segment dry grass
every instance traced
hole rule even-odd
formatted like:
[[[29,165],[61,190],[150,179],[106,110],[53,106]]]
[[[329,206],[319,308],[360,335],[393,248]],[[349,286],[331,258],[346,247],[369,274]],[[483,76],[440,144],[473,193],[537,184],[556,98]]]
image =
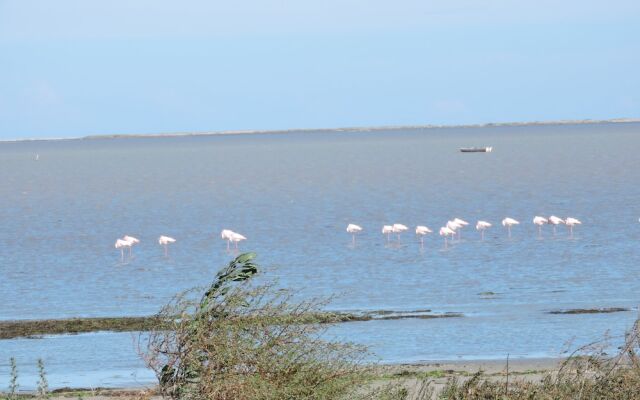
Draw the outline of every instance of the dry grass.
[[[513,375],[503,375],[498,378],[478,372],[470,377],[450,377],[442,390],[438,393],[419,393],[419,390],[425,390],[432,387],[432,380],[428,378],[421,381],[417,386],[418,390],[396,398],[398,400],[404,399],[423,400],[431,399],[456,400],[479,400],[483,399],[510,400],[538,399],[543,400],[609,400],[631,400],[640,398],[640,358],[637,353],[640,346],[640,324],[637,320],[633,327],[624,337],[625,341],[618,354],[612,358],[603,351],[611,338],[589,344],[576,350],[569,358],[562,363],[559,369],[545,374],[538,380],[523,379]]]

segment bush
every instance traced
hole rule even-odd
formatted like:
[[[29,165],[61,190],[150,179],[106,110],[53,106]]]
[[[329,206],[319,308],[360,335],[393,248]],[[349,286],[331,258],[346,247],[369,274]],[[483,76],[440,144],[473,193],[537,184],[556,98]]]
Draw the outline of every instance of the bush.
[[[640,321],[636,321],[631,330],[624,336],[625,341],[618,354],[613,357],[606,354],[607,340],[596,342],[578,349],[560,366],[559,370],[549,373],[539,382],[493,380],[485,378],[480,372],[465,382],[461,382],[454,378],[449,379],[445,388],[441,394],[441,399],[454,400],[497,399],[512,400],[529,399],[552,400],[561,399],[628,400],[640,398],[640,358],[637,352],[640,345]]]
[[[151,331],[145,354],[146,363],[157,373],[161,394],[176,399],[217,399],[232,400],[255,399],[325,399],[352,398],[358,394],[353,390],[366,379],[365,370],[360,368],[365,349],[351,345],[322,340],[323,325],[309,320],[309,316],[318,315],[323,302],[294,302],[290,293],[268,284],[259,286],[249,284],[250,279],[258,273],[258,267],[254,262],[255,254],[249,253],[237,256],[228,266],[218,273],[215,280],[197,302],[193,300],[193,291],[183,294],[162,309],[159,316],[171,329]]]

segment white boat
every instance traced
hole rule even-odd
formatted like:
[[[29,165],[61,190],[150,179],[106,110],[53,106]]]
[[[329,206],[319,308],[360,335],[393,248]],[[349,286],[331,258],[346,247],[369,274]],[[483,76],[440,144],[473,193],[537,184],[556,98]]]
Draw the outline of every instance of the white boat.
[[[488,152],[486,153],[492,152],[492,147],[469,147],[467,148],[460,148],[460,151],[465,153],[470,152]]]

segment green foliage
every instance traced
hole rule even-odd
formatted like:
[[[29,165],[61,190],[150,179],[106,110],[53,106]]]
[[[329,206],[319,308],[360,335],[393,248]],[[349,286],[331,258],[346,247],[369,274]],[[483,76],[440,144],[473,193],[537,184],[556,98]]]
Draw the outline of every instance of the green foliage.
[[[11,371],[11,375],[8,396],[9,399],[16,399],[19,386],[18,381],[18,375],[17,364],[15,358],[11,357],[10,360]]]
[[[42,359],[38,359],[38,364],[39,380],[37,388],[37,397],[46,399],[50,398],[49,388],[48,387],[48,382],[46,376],[46,372],[44,367],[44,363]]]
[[[198,301],[190,300],[188,293],[178,297],[158,314],[170,328],[151,332],[145,357],[148,365],[157,373],[161,394],[177,399],[231,399],[236,400],[323,399],[354,398],[359,385],[365,381],[365,372],[359,365],[365,352],[360,347],[326,341],[321,338],[325,326],[310,320],[309,316],[320,312],[321,302],[294,302],[291,293],[277,289],[272,285],[252,286],[249,280],[258,273],[258,266],[254,263],[255,253],[241,254],[216,275],[215,280]]]

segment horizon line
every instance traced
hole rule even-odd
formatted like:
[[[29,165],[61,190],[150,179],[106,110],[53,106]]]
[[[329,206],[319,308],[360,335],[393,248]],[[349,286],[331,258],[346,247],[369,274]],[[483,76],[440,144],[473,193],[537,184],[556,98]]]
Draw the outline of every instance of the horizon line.
[[[640,118],[632,118],[620,117],[622,118],[600,119],[596,120],[592,119],[564,120],[496,122],[467,124],[450,124],[394,125],[321,128],[306,128],[272,129],[262,130],[258,129],[236,130],[171,132],[157,133],[121,133],[91,134],[82,136],[68,137],[38,138],[0,139],[0,143],[9,143],[39,141],[55,141],[136,138],[161,138],[197,136],[240,135],[267,134],[281,134],[303,132],[366,132],[388,130],[446,129],[453,128],[477,128],[511,126],[567,125],[599,124],[608,123],[640,123]]]

